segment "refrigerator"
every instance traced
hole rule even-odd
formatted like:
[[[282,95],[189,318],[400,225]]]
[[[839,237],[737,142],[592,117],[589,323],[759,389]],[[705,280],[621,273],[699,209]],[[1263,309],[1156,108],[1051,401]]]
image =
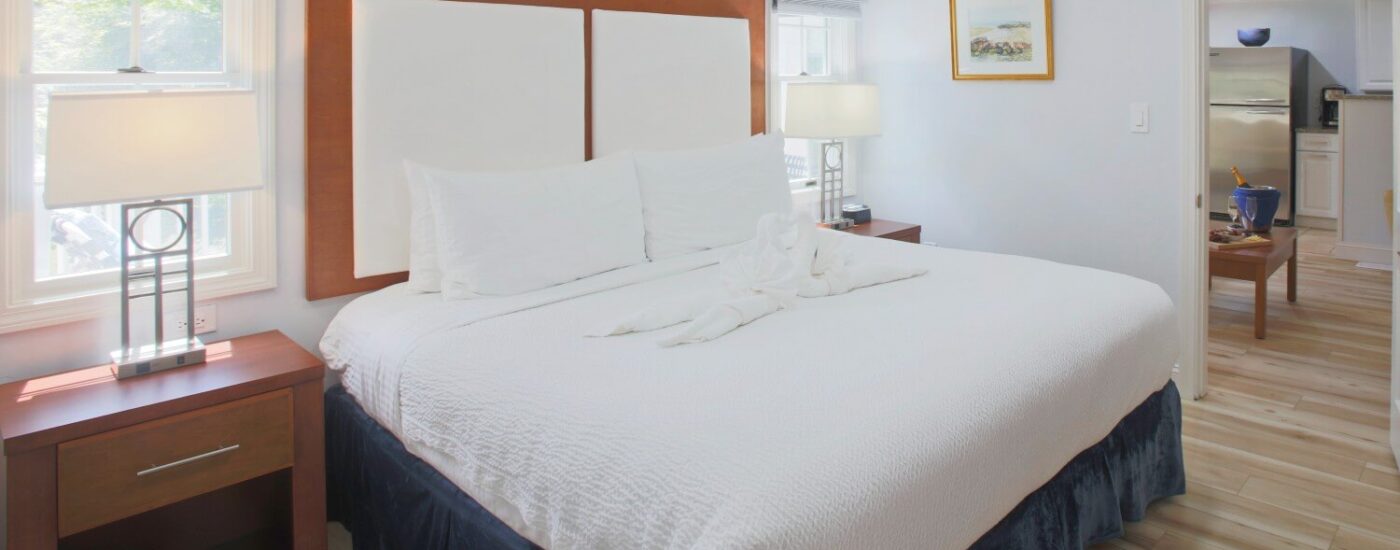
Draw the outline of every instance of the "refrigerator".
[[[1307,51],[1285,47],[1263,48],[1241,48],[1213,48],[1210,54],[1209,87],[1209,160],[1210,164],[1209,201],[1212,217],[1225,220],[1228,199],[1237,185],[1230,168],[1237,166],[1252,186],[1271,186],[1280,190],[1282,196],[1276,220],[1281,225],[1292,225],[1295,209],[1294,138],[1296,129],[1306,124],[1307,80]]]

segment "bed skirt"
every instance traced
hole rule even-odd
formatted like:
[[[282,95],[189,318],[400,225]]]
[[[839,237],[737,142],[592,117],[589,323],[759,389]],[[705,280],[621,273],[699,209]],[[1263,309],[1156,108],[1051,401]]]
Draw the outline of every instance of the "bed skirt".
[[[329,518],[342,523],[353,535],[354,549],[525,549],[538,547],[512,530],[429,465],[408,452],[396,438],[367,415],[339,385],[326,393],[326,456]],[[1181,404],[1176,386],[1171,381],[1122,420],[1107,437],[1074,458],[1055,477],[1030,495],[973,546],[980,549],[1070,549],[1122,535],[1123,522],[1141,520],[1148,504],[1157,499],[1184,493],[1185,481],[1181,440]]]

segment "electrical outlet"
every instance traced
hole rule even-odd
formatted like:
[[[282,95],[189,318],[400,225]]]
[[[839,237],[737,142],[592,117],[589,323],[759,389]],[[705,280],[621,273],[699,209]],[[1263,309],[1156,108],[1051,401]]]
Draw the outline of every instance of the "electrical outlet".
[[[216,305],[211,303],[196,305],[194,312],[195,335],[217,331],[217,314]]]
[[[215,304],[208,303],[206,304],[197,304],[194,310],[194,334],[198,335],[212,332],[217,329],[216,308]],[[182,337],[187,331],[185,309],[168,310],[165,314],[165,332],[167,338]]]

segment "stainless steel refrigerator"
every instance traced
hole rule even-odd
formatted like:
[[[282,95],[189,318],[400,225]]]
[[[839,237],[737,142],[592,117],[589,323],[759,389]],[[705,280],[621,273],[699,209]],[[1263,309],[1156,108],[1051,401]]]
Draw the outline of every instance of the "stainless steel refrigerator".
[[[1290,225],[1295,214],[1294,137],[1296,129],[1305,124],[1307,89],[1307,51],[1279,46],[1275,48],[1215,48],[1211,50],[1209,84],[1210,113],[1209,130],[1210,189],[1209,204],[1214,217],[1225,218],[1227,202],[1236,184],[1230,168],[1237,166],[1253,186],[1274,186],[1283,193],[1276,220],[1283,225]]]

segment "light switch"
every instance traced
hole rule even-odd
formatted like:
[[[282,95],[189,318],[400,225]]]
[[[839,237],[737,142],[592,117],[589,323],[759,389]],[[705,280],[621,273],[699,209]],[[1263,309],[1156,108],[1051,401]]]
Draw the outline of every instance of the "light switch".
[[[1148,103],[1134,103],[1130,105],[1130,131],[1133,133],[1150,133],[1150,109]]]

